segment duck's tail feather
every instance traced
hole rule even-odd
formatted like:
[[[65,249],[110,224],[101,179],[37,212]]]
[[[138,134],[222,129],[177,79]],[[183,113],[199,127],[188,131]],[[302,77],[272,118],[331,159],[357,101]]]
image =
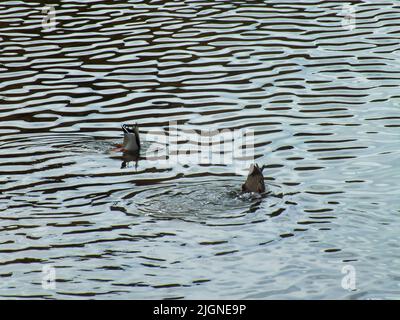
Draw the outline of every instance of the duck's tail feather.
[[[125,133],[129,134],[134,132],[129,128],[129,126],[125,124],[124,124],[122,124],[122,129],[124,132]]]

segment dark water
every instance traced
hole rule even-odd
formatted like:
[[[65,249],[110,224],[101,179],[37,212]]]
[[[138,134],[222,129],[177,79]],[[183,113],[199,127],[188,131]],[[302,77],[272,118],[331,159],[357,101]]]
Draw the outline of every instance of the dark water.
[[[63,1],[55,5],[57,25],[53,30],[43,29],[43,2],[1,1],[0,10],[0,298],[254,298],[258,299],[291,298],[377,299],[400,298],[400,161],[400,4],[396,1]],[[140,160],[136,169],[132,164],[121,170],[120,155],[110,149],[121,139],[120,123],[139,122],[141,133],[166,130],[169,121],[177,121],[182,129],[252,129],[255,133],[254,152],[258,163],[266,165],[266,182],[272,194],[265,198],[237,197],[243,178],[231,165],[170,164],[161,166],[155,161]],[[43,266],[53,266],[56,271],[56,289],[42,288]],[[343,25],[342,7],[351,3],[356,15],[356,28],[350,29]],[[356,288],[352,291],[342,287],[343,269],[350,266],[356,273]],[[158,139],[156,133],[143,139],[144,150]]]

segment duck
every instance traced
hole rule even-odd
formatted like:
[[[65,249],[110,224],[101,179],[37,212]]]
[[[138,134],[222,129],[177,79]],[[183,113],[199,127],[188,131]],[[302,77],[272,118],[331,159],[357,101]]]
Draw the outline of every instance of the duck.
[[[138,154],[140,151],[140,140],[138,126],[136,122],[135,125],[132,125],[122,124],[122,128],[124,135],[122,147],[122,151],[128,153],[134,154]]]
[[[260,193],[260,194],[265,192],[265,190],[264,177],[262,172],[264,168],[264,166],[263,165],[261,169],[257,164],[251,164],[247,178],[244,184],[242,184],[242,192],[249,192]]]
[[[129,162],[134,161],[135,163],[135,168],[137,168],[138,163],[140,155],[140,151],[141,147],[140,142],[139,132],[137,123],[133,124],[135,125],[122,124],[122,128],[124,136],[122,144],[116,144],[112,150],[115,152],[122,152],[122,160],[121,169],[126,168]]]

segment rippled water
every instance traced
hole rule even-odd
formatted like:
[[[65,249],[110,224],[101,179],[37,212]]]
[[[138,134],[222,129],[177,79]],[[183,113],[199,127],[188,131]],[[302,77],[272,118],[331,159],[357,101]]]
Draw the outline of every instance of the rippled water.
[[[286,298],[352,298],[363,299],[400,298],[400,185],[400,6],[398,1],[162,1],[62,1],[56,5],[56,29],[43,28],[43,2],[1,1],[0,10],[0,297],[71,298]],[[244,177],[236,173],[233,165],[174,164],[159,166],[156,161],[139,160],[136,168],[132,163],[121,169],[121,156],[111,148],[122,139],[120,123],[139,122],[141,133],[166,130],[169,121],[176,121],[187,130],[251,129],[255,131],[255,154],[258,163],[266,165],[266,181],[270,194],[265,197],[242,197],[239,193]],[[42,288],[43,266],[55,266],[56,289]],[[352,29],[343,24],[343,4],[351,4],[356,16],[356,28]],[[350,266],[356,273],[356,290],[350,291],[342,288],[342,279]],[[147,149],[156,139],[142,142]]]

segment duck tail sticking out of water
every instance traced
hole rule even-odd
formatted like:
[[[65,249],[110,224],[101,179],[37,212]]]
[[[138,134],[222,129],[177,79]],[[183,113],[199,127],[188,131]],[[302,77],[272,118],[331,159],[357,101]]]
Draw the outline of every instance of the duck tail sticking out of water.
[[[247,192],[264,193],[265,191],[264,177],[262,172],[264,168],[264,165],[261,169],[257,164],[252,164],[249,169],[249,173],[245,182],[242,186],[242,190],[243,192]]]
[[[122,125],[122,129],[124,133],[123,147],[125,152],[134,153],[138,153],[140,150],[140,140],[138,126],[136,122],[135,125],[130,125],[124,124]]]

